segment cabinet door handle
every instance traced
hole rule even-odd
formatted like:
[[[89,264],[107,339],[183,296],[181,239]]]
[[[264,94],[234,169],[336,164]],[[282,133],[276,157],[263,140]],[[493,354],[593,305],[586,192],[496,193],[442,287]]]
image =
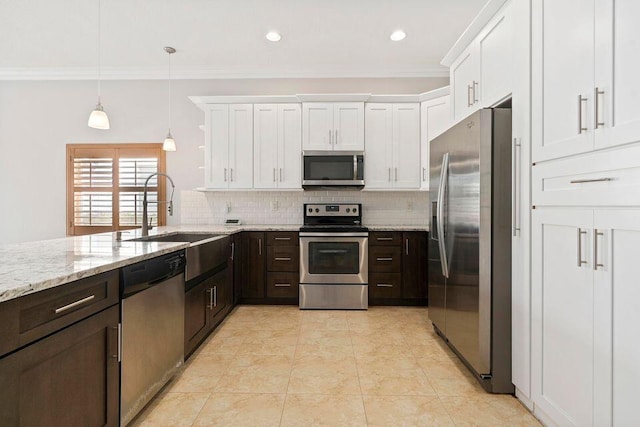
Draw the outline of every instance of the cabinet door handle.
[[[335,133],[335,137],[334,144],[338,144],[338,131],[336,128]]]
[[[278,287],[291,287],[291,284],[287,283],[277,283],[273,286]]]
[[[572,180],[570,182],[570,184],[591,183],[589,182],[602,182],[613,181],[614,179],[609,177],[605,177],[603,178],[584,179]]]
[[[283,180],[283,168],[280,168],[279,171],[279,179],[281,183]]]
[[[477,92],[476,91],[479,83],[478,82],[474,80],[472,83],[473,87],[473,100],[472,105],[478,102],[477,96]]]
[[[276,168],[273,168],[273,182],[276,182]]]
[[[604,267],[604,264],[598,262],[598,236],[604,236],[604,233],[599,231],[598,229],[594,229],[593,244],[594,249],[593,252],[594,253],[593,258],[594,256],[593,262],[594,270],[598,270],[598,267]]]
[[[584,231],[580,228],[578,228],[577,231],[577,266],[580,267],[584,264],[588,263],[587,262],[586,260],[582,260],[582,234],[586,235],[588,231]]]
[[[212,310],[214,306],[213,303],[213,288],[210,288],[205,291],[208,293],[209,293],[209,303],[208,303],[206,308],[210,310]]]
[[[578,94],[578,134],[581,134],[589,129],[585,128],[587,127],[583,127],[583,113],[582,115],[583,109],[583,103],[587,102],[588,98],[584,97],[580,94],[579,96]]]
[[[472,104],[471,98],[471,94],[472,86],[471,85],[467,85],[467,97],[468,105],[466,106],[470,107]]]
[[[520,219],[519,196],[520,174],[521,149],[521,145],[518,141],[518,138],[513,138],[512,163],[513,182],[512,185],[512,236],[517,237],[520,233]]]
[[[423,175],[423,181],[426,181],[426,168],[423,167],[422,169]]]
[[[595,108],[594,114],[595,118],[594,123],[594,128],[597,129],[601,126],[604,127],[605,124],[604,121],[599,121],[600,112],[599,111],[599,105],[600,95],[604,95],[604,90],[600,90],[597,86],[594,92],[594,110]]]
[[[262,239],[260,238],[258,239],[259,243],[259,255],[262,255]]]
[[[70,309],[90,301],[94,299],[96,295],[91,295],[71,303],[58,308],[54,310],[54,314],[59,314]]]
[[[405,254],[408,255],[409,255],[409,240],[407,237],[405,240]]]
[[[397,183],[398,177],[398,169],[397,167],[393,169],[395,169],[395,180]]]
[[[383,287],[390,288],[394,286],[391,284],[383,283],[379,283],[375,285],[378,287]]]
[[[213,289],[213,298],[214,298],[213,302],[213,306],[216,307],[217,307],[217,286],[214,286]]]
[[[275,261],[291,261],[291,257],[277,257],[276,256]]]
[[[377,241],[391,241],[394,239],[391,237],[376,237]]]
[[[393,258],[391,257],[377,257],[376,260],[379,261],[389,262],[393,261]]]
[[[388,181],[391,182],[391,168],[388,168]]]
[[[232,242],[231,245],[231,258],[232,262],[234,260],[235,248],[235,242]]]
[[[224,168],[224,181],[227,182],[227,168]]]
[[[121,331],[122,333],[121,323],[118,323],[118,325],[114,327],[110,328],[116,331],[116,336],[117,334],[116,341],[117,339],[116,348],[116,354],[112,354],[110,358],[116,359],[119,364],[121,361],[122,348],[121,345]]]
[[[289,237],[275,237],[274,240],[279,241],[289,241],[292,239]]]
[[[233,182],[233,168],[230,168],[230,182]]]
[[[332,131],[333,130],[329,129],[329,142],[331,146],[333,144],[332,139]]]

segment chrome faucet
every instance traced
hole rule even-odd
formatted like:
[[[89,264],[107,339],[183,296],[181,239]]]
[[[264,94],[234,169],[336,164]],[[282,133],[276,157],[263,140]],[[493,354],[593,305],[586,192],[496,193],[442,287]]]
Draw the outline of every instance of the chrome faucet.
[[[170,216],[174,215],[173,214],[173,197],[175,189],[174,183],[170,176],[164,173],[157,172],[150,175],[147,178],[144,185],[143,203],[142,224],[142,236],[144,237],[148,236],[148,231],[153,228],[148,223],[148,203],[168,203],[168,211]],[[148,202],[147,197],[147,189],[150,179],[155,176],[165,176],[170,182],[172,186],[171,196],[169,201],[164,201]]]

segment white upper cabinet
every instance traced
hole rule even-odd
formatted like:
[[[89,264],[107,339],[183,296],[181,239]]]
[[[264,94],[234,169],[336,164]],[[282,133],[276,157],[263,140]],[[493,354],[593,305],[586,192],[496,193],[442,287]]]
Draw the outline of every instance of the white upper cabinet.
[[[500,8],[484,27],[478,32],[476,37],[456,56],[452,58],[453,52],[457,47],[456,45],[443,61],[443,64],[450,67],[451,100],[454,121],[458,121],[480,108],[490,107],[507,98],[512,91],[513,57],[513,21],[510,11],[512,3],[508,2]]]
[[[633,0],[569,0],[565,1],[537,0],[533,3],[533,92],[542,95],[533,99],[534,136],[533,157],[534,162],[563,157],[640,140],[640,106],[637,101],[640,94],[638,47],[640,43],[640,29],[637,25],[637,18],[640,14],[640,4]]]
[[[303,136],[302,141],[303,149],[308,151],[319,150],[364,151],[364,102],[345,102],[331,103],[303,102],[302,122]]]
[[[366,106],[366,124],[365,177],[366,189],[416,189],[420,187],[420,105],[416,103],[381,104],[369,102]]]
[[[254,188],[267,189],[267,188],[296,189],[301,188],[301,109],[300,104],[254,104]]]
[[[210,105],[206,114],[205,137],[205,187],[213,189],[248,189],[253,187],[253,104],[236,104],[226,105]]]
[[[421,145],[421,167],[420,171],[421,189],[429,190],[429,145],[431,140],[438,136],[451,126],[452,122],[449,97],[451,96],[447,95],[430,100],[422,102],[420,110],[421,118]]]

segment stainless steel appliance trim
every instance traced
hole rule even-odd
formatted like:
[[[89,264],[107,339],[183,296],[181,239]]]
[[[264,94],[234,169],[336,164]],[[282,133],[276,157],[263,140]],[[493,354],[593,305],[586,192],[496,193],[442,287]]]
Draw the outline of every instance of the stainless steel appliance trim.
[[[353,175],[354,179],[357,178],[358,174],[358,157],[359,156],[355,155],[353,157]]]
[[[438,194],[438,209],[437,214],[438,240],[441,263],[442,273],[445,278],[449,278],[449,273],[446,250],[444,227],[444,201],[446,186],[446,181],[448,178],[449,153],[445,153],[443,156]]]
[[[302,309],[368,309],[368,284],[299,284],[299,307]]]
[[[594,91],[594,106],[595,110],[594,115],[594,128],[597,129],[601,126],[605,126],[604,120],[603,122],[599,122],[599,103],[600,95],[604,95],[604,90],[600,90],[597,86]]]
[[[586,264],[587,262],[586,260],[582,260],[582,234],[586,235],[588,231],[584,231],[580,228],[577,228],[577,266],[581,268],[582,264]]]
[[[301,237],[341,237],[368,237],[369,233],[367,232],[300,232],[299,235]]]
[[[87,302],[93,300],[95,297],[95,295],[91,295],[86,297],[66,305],[58,308],[54,310],[55,314],[59,314],[59,313],[63,312]]]
[[[583,127],[583,102],[586,103],[588,99],[588,98],[584,97],[580,94],[579,96],[578,94],[578,134],[582,134],[584,132],[588,130],[588,128],[587,127]]]
[[[604,178],[582,179],[572,180],[571,179],[570,184],[590,183],[591,182],[602,182],[613,181],[614,179],[610,177],[606,177]]]
[[[357,180],[303,180],[302,183],[303,186],[365,186],[365,180]]]
[[[300,284],[368,284],[368,233],[335,233],[331,234],[323,233],[300,233]],[[358,273],[354,274],[313,274],[309,272],[309,243],[312,242],[356,243],[357,243],[359,248]]]
[[[335,151],[313,150],[307,150],[302,152],[303,157],[310,156],[347,156],[347,157],[356,155],[357,156],[363,156],[365,155],[364,151]]]
[[[593,254],[594,252],[593,258],[594,258],[593,262],[594,270],[598,270],[598,267],[604,267],[604,264],[598,262],[599,255],[598,254],[598,236],[604,236],[604,233],[598,230],[599,229],[594,229],[593,242],[593,248],[594,246]]]

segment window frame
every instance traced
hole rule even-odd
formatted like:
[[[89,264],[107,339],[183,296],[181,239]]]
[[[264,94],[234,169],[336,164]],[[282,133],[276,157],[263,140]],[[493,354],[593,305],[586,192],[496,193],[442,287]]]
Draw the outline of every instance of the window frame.
[[[140,226],[120,226],[120,192],[139,191],[139,187],[120,187],[119,162],[120,157],[156,157],[158,161],[158,172],[166,174],[166,153],[162,148],[162,143],[118,143],[114,144],[98,143],[84,143],[80,144],[66,144],[66,228],[68,236],[77,236],[105,232],[126,230],[140,228]],[[113,161],[113,178],[111,187],[99,187],[100,190],[111,192],[112,196],[112,226],[75,226],[74,221],[74,196],[75,192],[74,177],[74,159],[81,156],[82,150],[91,150],[93,155],[100,152],[104,153],[104,157],[111,157]],[[159,178],[157,188],[158,200],[166,200],[166,179]],[[161,204],[158,208],[157,226],[166,225],[166,211]],[[152,191],[156,191],[156,187],[148,187]]]

